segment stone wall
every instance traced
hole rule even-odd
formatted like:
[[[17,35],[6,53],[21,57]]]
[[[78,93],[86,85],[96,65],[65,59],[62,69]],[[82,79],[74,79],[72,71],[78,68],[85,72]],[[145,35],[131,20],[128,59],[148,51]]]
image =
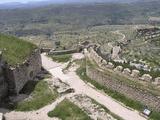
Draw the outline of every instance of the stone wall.
[[[20,65],[18,65],[15,67],[14,68],[10,66],[7,66],[5,72],[8,85],[9,93],[9,94],[13,95],[11,94],[18,94],[20,91],[29,80],[33,80],[36,76],[41,70],[42,65],[40,51],[39,49],[36,49],[24,63]]]
[[[135,69],[133,70],[128,69],[130,68],[124,68],[121,66],[116,66],[111,62],[109,62],[103,58],[102,57],[97,51],[98,49],[98,47],[89,47],[87,51],[87,49],[85,49],[85,53],[87,57],[95,61],[99,66],[100,67],[104,69],[111,69],[115,71],[115,72],[119,72],[124,75],[125,75],[134,79],[143,81],[157,85],[160,85],[160,81],[159,77],[158,77],[154,79],[153,78],[152,76],[148,74],[144,74],[140,76],[140,71]],[[121,67],[121,70],[119,70],[119,67]]]
[[[149,106],[149,107],[154,109],[158,111],[160,111],[160,98],[157,97],[149,93],[139,89],[135,88],[131,86],[130,86],[126,83],[120,82],[122,81],[115,80],[110,76],[107,75],[101,71],[100,71],[96,69],[90,68],[88,65],[86,68],[86,72],[87,76],[91,78],[92,80],[96,80],[96,82],[100,83],[98,84],[104,85],[108,88],[118,92],[128,97],[129,98],[136,100],[144,104],[145,105]]]
[[[108,88],[116,91],[122,94],[123,94],[129,98],[136,100],[158,111],[160,111],[160,98],[157,97],[147,92],[140,89],[137,89],[135,85],[135,87],[131,86],[124,82],[122,82],[118,80],[114,80],[111,76],[107,75],[102,71],[98,69],[94,69],[89,67],[90,66],[86,66],[86,72],[88,76],[89,77],[93,80],[96,80],[99,84],[104,85]],[[125,75],[129,76],[132,75],[132,77],[139,77],[139,75],[138,71],[135,70],[131,71],[127,68],[128,69],[124,69],[122,68],[124,67],[120,66],[115,67],[112,63],[108,62],[105,60],[100,56],[96,53],[96,48],[91,47],[89,48],[84,50],[85,56],[92,60],[93,60],[98,64],[100,68],[104,69],[108,68],[106,69],[116,70],[116,71],[121,73],[122,71]]]
[[[5,81],[4,73],[3,68],[5,63],[4,62],[2,59],[1,53],[2,54],[0,50],[0,102],[1,104],[1,100],[7,95],[8,87],[7,89],[8,86],[6,82]]]

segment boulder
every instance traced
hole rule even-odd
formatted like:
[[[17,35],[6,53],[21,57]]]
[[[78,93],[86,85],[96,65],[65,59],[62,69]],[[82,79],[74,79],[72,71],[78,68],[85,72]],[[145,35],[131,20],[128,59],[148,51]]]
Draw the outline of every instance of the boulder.
[[[135,78],[138,78],[140,74],[140,71],[138,70],[132,70],[132,72],[131,76]]]
[[[148,74],[144,74],[140,79],[144,81],[151,82],[152,80],[152,76],[151,76]]]
[[[131,73],[131,70],[129,68],[125,68],[123,71],[123,74],[128,75],[132,74]]]

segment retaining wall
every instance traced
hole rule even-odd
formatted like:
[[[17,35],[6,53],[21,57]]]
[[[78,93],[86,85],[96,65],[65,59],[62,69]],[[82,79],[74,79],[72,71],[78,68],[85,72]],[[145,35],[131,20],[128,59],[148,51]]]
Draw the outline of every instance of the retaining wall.
[[[121,82],[122,81],[115,80],[110,76],[105,75],[103,72],[96,69],[91,68],[87,66],[86,68],[86,72],[87,76],[91,78],[92,80],[96,80],[96,82],[100,83],[98,84],[104,85],[108,88],[116,91],[128,97],[129,98],[136,100],[144,104],[145,105],[149,106],[149,107],[154,109],[158,111],[160,111],[160,98],[157,97],[149,93],[142,90],[137,90],[139,89],[133,88],[133,87]]]
[[[86,66],[86,72],[87,76],[91,78],[93,80],[97,81],[99,84],[104,85],[108,88],[118,92],[128,97],[129,98],[136,100],[140,102],[145,105],[149,106],[149,107],[158,111],[160,111],[160,98],[157,97],[150,93],[146,91],[144,91],[140,89],[136,88],[136,86],[131,86],[128,84],[124,82],[122,82],[118,80],[113,80],[115,79],[108,75],[107,75],[102,71],[98,69],[89,67],[90,66]],[[103,59],[95,52],[93,48],[89,48],[88,52],[86,49],[85,52],[86,56],[95,61],[99,66],[103,66],[105,67],[108,63],[103,62]]]

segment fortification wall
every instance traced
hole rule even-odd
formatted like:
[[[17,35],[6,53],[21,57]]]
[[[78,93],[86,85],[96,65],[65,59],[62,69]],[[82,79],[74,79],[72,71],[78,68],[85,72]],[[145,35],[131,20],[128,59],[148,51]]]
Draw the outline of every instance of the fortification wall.
[[[5,80],[3,68],[4,64],[4,60],[3,62],[1,54],[0,52],[0,103],[2,99],[7,95],[8,87],[8,86]]]
[[[7,66],[5,73],[6,73],[7,82],[9,87],[8,90],[9,88],[9,94],[18,94],[20,91],[29,80],[33,80],[36,76],[41,70],[42,63],[41,61],[40,50],[38,49],[36,49],[24,63],[13,68],[14,67]]]
[[[67,50],[58,50],[60,51],[50,50],[48,53],[48,55],[58,55],[69,54],[76,53],[82,51],[82,49],[85,47],[82,45],[78,45],[76,48]]]
[[[144,104],[145,105],[149,106],[149,107],[154,109],[158,111],[160,111],[160,99],[157,97],[147,92],[140,90],[137,89],[133,87],[121,82],[122,81],[115,80],[111,77],[104,74],[103,72],[96,69],[91,68],[87,66],[86,68],[86,72],[87,76],[91,78],[92,80],[96,80],[96,82],[100,83],[98,84],[104,85],[108,88],[116,91],[130,98],[138,101]]]
[[[88,66],[86,66],[86,72],[87,76],[91,78],[92,80],[96,80],[99,84],[104,85],[108,88],[116,91],[128,97],[129,98],[136,100],[158,111],[160,111],[160,98],[140,89],[136,88],[136,86],[131,86],[124,82],[122,82],[118,80],[114,80],[111,76],[107,75],[102,71],[98,69],[95,68],[95,69]],[[87,50],[86,48],[84,51],[85,55],[90,59],[94,60],[101,68],[105,69],[107,69],[105,68],[114,70],[115,68],[115,67],[112,63],[108,62],[98,55],[94,49],[92,47]],[[124,69],[119,66],[116,70],[120,72],[124,71],[123,72],[123,74],[130,75],[131,75],[131,71],[125,70],[127,69],[121,70]]]

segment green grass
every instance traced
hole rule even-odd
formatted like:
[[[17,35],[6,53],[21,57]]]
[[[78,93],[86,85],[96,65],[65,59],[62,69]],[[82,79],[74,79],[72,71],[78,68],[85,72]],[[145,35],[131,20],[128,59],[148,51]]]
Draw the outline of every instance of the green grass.
[[[63,120],[90,120],[92,119],[77,106],[68,100],[66,99],[62,101],[54,110],[49,112],[48,115],[50,117],[57,117]]]
[[[130,99],[131,98],[128,98],[122,94],[119,93],[113,90],[109,89],[103,85],[101,85],[97,82],[95,80],[91,80],[86,74],[86,63],[84,59],[83,61],[80,62],[82,63],[79,62],[81,66],[80,67],[76,72],[77,72],[77,75],[79,75],[81,79],[94,85],[97,89],[102,90],[108,95],[127,106],[136,110],[141,111],[144,109],[144,105],[138,101]],[[160,118],[160,113],[153,111],[151,116],[150,117],[151,120],[160,120],[157,118]]]
[[[43,81],[38,82],[37,85],[36,85],[34,90],[31,95],[32,97],[31,99],[22,101],[23,102],[17,103],[16,108],[17,111],[30,111],[39,109],[54,101],[58,96],[58,93],[55,91],[51,91],[53,90],[49,89],[48,83],[42,80]]]
[[[70,54],[66,54],[62,55],[49,55],[49,57],[51,57],[53,61],[61,62],[64,63],[69,61],[70,60],[71,60],[72,55]]]
[[[25,41],[12,36],[8,36],[6,35],[0,34],[0,50],[3,50],[4,49],[3,53],[3,57],[8,63],[9,64],[14,66],[15,65],[18,63],[20,64],[24,62],[26,58],[30,55],[33,50],[37,48],[36,46],[30,43]]]

